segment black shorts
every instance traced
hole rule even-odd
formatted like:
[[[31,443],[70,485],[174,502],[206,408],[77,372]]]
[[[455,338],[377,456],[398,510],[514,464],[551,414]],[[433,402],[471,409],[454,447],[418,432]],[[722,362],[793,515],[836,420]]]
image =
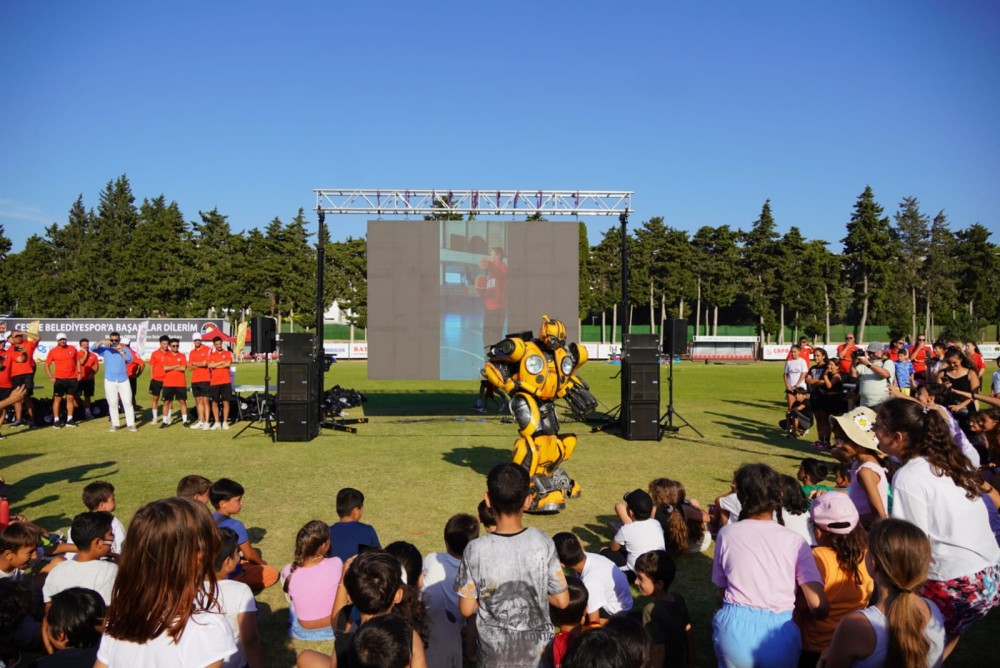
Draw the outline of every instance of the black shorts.
[[[79,395],[92,398],[95,392],[95,382],[93,378],[90,379],[78,381],[78,385]]]
[[[209,396],[213,402],[230,401],[233,397],[232,388],[230,384],[226,383],[227,384],[219,384],[211,385],[210,388]]]
[[[165,401],[171,401],[176,400],[183,401],[187,400],[187,387],[163,387],[161,398]]]
[[[77,397],[79,392],[78,381],[77,379],[62,379],[56,378],[53,385],[53,397],[60,397],[67,396]]]
[[[0,401],[6,400],[9,397],[13,390],[13,388],[0,388]]]
[[[33,396],[34,382],[34,373],[26,374],[17,375],[12,377],[12,384],[13,388],[24,386],[26,389],[26,396],[29,397]]]
[[[152,380],[151,378],[149,385],[149,393],[151,396],[158,397],[162,394],[163,386],[162,380]]]
[[[192,382],[191,387],[191,391],[194,398],[205,397],[211,396],[209,389],[211,383],[207,382]]]

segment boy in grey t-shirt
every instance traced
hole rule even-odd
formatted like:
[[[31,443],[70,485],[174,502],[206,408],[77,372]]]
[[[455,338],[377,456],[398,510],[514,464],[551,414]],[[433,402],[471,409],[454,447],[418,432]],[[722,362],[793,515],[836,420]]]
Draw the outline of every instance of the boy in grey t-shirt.
[[[552,539],[538,529],[522,527],[523,512],[530,502],[530,486],[527,470],[515,464],[507,463],[494,467],[488,475],[486,501],[497,513],[497,531],[471,541],[465,549],[455,584],[459,597],[459,609],[463,616],[477,615],[479,666],[516,667],[538,666],[545,647],[553,636],[548,607],[550,603],[557,608],[564,608],[570,603],[566,582]]]

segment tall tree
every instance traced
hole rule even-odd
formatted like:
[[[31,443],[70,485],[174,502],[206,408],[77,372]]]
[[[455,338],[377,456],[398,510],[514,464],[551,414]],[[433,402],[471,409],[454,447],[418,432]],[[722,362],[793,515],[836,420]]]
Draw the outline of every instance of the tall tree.
[[[792,226],[777,246],[775,256],[778,269],[775,283],[777,288],[777,299],[779,307],[779,344],[784,342],[784,334],[786,322],[786,310],[792,314],[792,323],[794,327],[793,338],[797,340],[799,327],[807,321],[818,295],[812,294],[808,291],[808,285],[805,279],[806,265],[808,261],[806,243],[798,227]]]
[[[194,284],[203,281],[214,282],[215,276],[211,274],[203,275],[194,271],[192,267],[193,247],[188,236],[188,226],[176,202],[167,203],[164,194],[152,199],[144,199],[139,212],[139,221],[125,253],[129,259],[127,272],[120,269],[125,300],[116,300],[114,311],[106,314],[113,317],[186,317],[205,314],[204,305],[195,303],[192,298]]]
[[[895,273],[899,282],[899,289],[904,290],[910,295],[909,314],[911,340],[915,340],[917,334],[918,296],[924,292],[925,286],[923,267],[930,241],[930,221],[928,216],[920,211],[919,203],[916,197],[905,197],[901,202],[897,211],[894,215],[895,226],[894,230],[899,246],[899,253],[896,259],[897,267]]]
[[[936,321],[941,318],[950,318],[957,302],[958,266],[956,262],[956,240],[943,209],[932,219],[930,231],[930,240],[924,265],[924,276],[926,288],[925,297],[925,330],[931,337]]]
[[[139,256],[131,253],[133,236],[139,223],[139,212],[135,205],[135,199],[127,176],[123,174],[113,181],[109,181],[100,195],[96,215],[92,217],[90,232],[82,237],[80,251],[85,268],[89,269],[89,300],[93,307],[87,315],[96,315],[109,317],[124,315],[130,308],[128,297],[134,296],[136,285],[129,275],[134,270],[140,270],[147,266],[145,259],[155,249],[147,248]]]
[[[358,327],[367,327],[367,243],[365,238],[348,237],[344,242],[328,243],[325,252],[327,270],[325,282],[330,288],[330,294],[347,313],[348,321]]]
[[[990,231],[978,223],[957,233],[957,240],[961,250],[958,261],[960,279],[958,285],[959,303],[967,306],[969,316],[976,322],[983,324],[989,321],[996,322],[1000,319],[1000,308],[1000,259],[997,254],[997,247],[989,241]]]
[[[578,315],[581,320],[586,317],[592,308],[591,288],[589,279],[590,249],[586,224],[581,221],[578,226]]]
[[[772,306],[776,298],[778,275],[777,261],[778,255],[777,243],[779,236],[775,229],[775,225],[770,206],[770,200],[765,200],[759,218],[754,221],[749,232],[742,234],[741,265],[744,271],[744,289],[750,311],[757,321],[759,336],[763,342],[767,333],[775,331],[777,327]]]
[[[876,299],[889,287],[893,254],[893,243],[888,218],[883,216],[883,209],[876,201],[871,187],[867,185],[862,194],[858,197],[850,221],[847,225],[847,234],[843,240],[845,271],[856,296],[856,308],[860,312],[858,337],[862,342],[870,312],[875,310]]]
[[[738,293],[739,259],[739,250],[737,246],[738,233],[725,225],[720,227],[703,226],[696,233],[694,237],[696,271],[699,272],[702,298],[713,308],[712,327],[713,336],[718,334],[718,309],[727,307],[734,303]]]

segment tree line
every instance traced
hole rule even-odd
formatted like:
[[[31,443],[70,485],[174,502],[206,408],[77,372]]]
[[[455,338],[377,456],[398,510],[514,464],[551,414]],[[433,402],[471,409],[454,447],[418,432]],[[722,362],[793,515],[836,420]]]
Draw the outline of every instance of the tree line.
[[[787,326],[816,340],[837,324],[852,323],[863,341],[865,327],[874,322],[888,327],[894,337],[931,331],[974,340],[985,325],[1000,323],[1000,255],[986,228],[979,223],[954,231],[943,210],[932,216],[922,211],[916,197],[905,197],[889,217],[868,186],[856,199],[846,227],[841,254],[833,251],[825,240],[806,239],[795,225],[780,235],[768,200],[747,230],[705,225],[692,233],[668,226],[660,216],[643,221],[625,236],[629,261],[629,308],[654,323],[669,317],[686,317],[717,329],[719,323],[755,325],[763,339],[781,341]],[[316,240],[302,208],[287,223],[276,217],[265,227],[234,233],[225,215],[213,209],[188,222],[175,202],[161,195],[138,204],[125,174],[105,185],[95,210],[86,208],[82,195],[70,207],[67,220],[29,238],[21,252],[14,253],[0,225],[0,309],[31,317],[203,317],[211,311],[233,321],[249,313],[294,320],[307,327],[315,323]],[[586,226],[580,222],[580,318],[614,316],[621,297],[621,230],[612,225],[595,246],[588,242]],[[367,318],[366,239],[325,240],[324,297],[328,305],[336,299],[354,325],[365,327]]]

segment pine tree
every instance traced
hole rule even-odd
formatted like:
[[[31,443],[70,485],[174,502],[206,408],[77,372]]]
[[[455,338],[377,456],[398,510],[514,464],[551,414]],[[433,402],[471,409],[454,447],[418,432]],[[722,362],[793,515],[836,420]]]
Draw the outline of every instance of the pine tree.
[[[894,215],[895,228],[894,232],[899,243],[899,252],[895,274],[899,280],[898,288],[910,295],[910,339],[915,340],[917,333],[918,297],[925,289],[923,266],[927,255],[930,238],[929,217],[920,211],[918,199],[914,197],[905,197],[900,204],[898,210]]]
[[[890,286],[891,266],[894,256],[893,243],[888,218],[883,216],[883,209],[875,200],[871,187],[867,186],[857,200],[853,213],[847,227],[847,235],[842,241],[844,245],[844,267],[849,284],[856,296],[856,307],[860,312],[858,340],[863,342],[866,324],[870,315],[875,315],[877,300]]]
[[[778,275],[777,261],[778,253],[777,245],[779,236],[775,229],[775,222],[771,213],[770,200],[766,200],[758,218],[753,224],[750,231],[742,234],[741,262],[744,272],[744,290],[750,311],[757,321],[759,335],[763,342],[767,333],[775,331],[777,327],[772,306],[776,298]]]
[[[981,327],[987,322],[997,322],[1000,318],[999,309],[1000,301],[1000,261],[997,254],[997,247],[989,241],[991,232],[982,225],[977,223],[957,233],[957,240],[962,253],[955,259],[960,268],[958,285],[959,303],[966,305],[971,319]]]

